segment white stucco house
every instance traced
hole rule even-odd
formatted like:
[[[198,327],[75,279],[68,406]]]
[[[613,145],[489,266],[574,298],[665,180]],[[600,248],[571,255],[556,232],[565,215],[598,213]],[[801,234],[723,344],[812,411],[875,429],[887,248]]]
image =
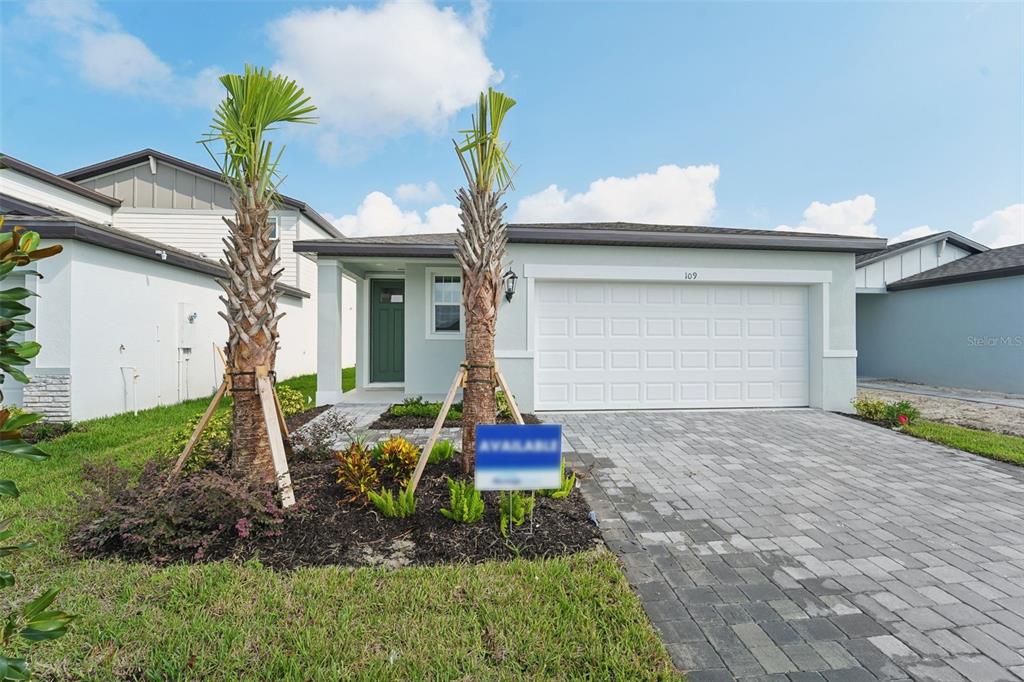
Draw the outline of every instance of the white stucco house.
[[[593,224],[509,225],[508,260],[517,285],[511,300],[501,302],[496,340],[497,358],[522,408],[533,411],[559,410],[809,406],[848,412],[856,390],[856,255],[885,248],[884,239],[722,228],[605,223]],[[356,387],[400,389],[409,396],[445,393],[463,357],[460,274],[454,258],[453,233],[374,238],[300,240],[292,248],[316,260],[318,275],[318,404],[342,400],[339,381],[345,320],[337,311],[346,279],[356,281]]]
[[[858,376],[867,379],[888,379],[932,385],[1024,394],[1024,245],[992,249],[950,231],[894,244],[857,257],[857,324]]]
[[[35,264],[43,278],[28,277],[23,285],[37,292],[30,319],[37,327],[27,335],[42,342],[43,350],[26,370],[33,381],[23,387],[11,381],[4,385],[5,402],[25,405],[53,420],[82,420],[211,394],[224,371],[213,348],[226,342],[226,325],[219,315],[222,291],[214,280],[224,273],[218,262],[227,228],[221,216],[232,215],[228,190],[215,171],[148,149],[57,176],[8,155],[0,156],[0,206],[8,228],[18,224],[39,232],[45,242],[62,243],[62,254]],[[277,367],[280,378],[315,372],[317,299],[315,266],[291,250],[295,240],[340,237],[332,225],[304,203],[285,196],[274,216],[284,272],[280,284],[282,319]],[[340,338],[342,364],[354,362],[354,334],[348,344]],[[337,315],[354,318],[354,309],[335,302]],[[346,298],[354,303],[354,284]]]

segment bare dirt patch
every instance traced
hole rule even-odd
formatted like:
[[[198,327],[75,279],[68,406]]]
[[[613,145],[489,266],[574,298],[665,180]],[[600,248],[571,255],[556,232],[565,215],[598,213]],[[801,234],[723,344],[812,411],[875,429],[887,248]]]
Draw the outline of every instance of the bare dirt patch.
[[[969,401],[953,398],[938,397],[894,391],[861,388],[857,391],[859,397],[890,401],[907,400],[919,409],[923,419],[947,423],[965,427],[1020,436],[1024,436],[1024,409]]]

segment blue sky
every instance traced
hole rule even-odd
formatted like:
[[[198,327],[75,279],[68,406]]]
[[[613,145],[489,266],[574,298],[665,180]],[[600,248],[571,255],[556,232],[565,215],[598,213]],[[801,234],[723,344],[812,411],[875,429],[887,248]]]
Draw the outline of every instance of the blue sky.
[[[508,217],[519,220],[628,220],[904,236],[949,228],[996,246],[1024,240],[1024,4],[866,3],[619,3],[367,4],[91,2],[0,3],[3,32],[0,150],[58,173],[147,146],[205,164],[205,153],[195,142],[205,130],[217,92],[214,76],[248,62],[276,67],[299,79],[321,106],[321,123],[314,128],[285,132],[285,192],[308,202],[353,234],[451,229],[456,222],[451,191],[462,180],[450,139],[467,120],[474,93],[493,83],[520,101],[508,118],[506,135],[519,168]]]

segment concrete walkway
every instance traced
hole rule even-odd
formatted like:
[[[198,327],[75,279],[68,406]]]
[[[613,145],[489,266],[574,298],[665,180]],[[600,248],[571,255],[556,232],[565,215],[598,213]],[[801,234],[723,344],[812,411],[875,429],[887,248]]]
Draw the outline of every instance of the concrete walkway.
[[[544,421],[563,423],[573,462],[587,471],[582,488],[598,515],[607,543],[620,555],[629,577],[679,667],[693,680],[836,680],[910,679],[933,680],[1024,680],[1024,469],[996,463],[837,415],[812,410],[547,414]]]

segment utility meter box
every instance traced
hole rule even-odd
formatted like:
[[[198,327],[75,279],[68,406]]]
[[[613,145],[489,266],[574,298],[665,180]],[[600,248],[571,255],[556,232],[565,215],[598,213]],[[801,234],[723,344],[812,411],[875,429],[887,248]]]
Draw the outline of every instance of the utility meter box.
[[[194,348],[196,343],[198,314],[193,306],[187,303],[178,303],[178,347],[190,349]]]

